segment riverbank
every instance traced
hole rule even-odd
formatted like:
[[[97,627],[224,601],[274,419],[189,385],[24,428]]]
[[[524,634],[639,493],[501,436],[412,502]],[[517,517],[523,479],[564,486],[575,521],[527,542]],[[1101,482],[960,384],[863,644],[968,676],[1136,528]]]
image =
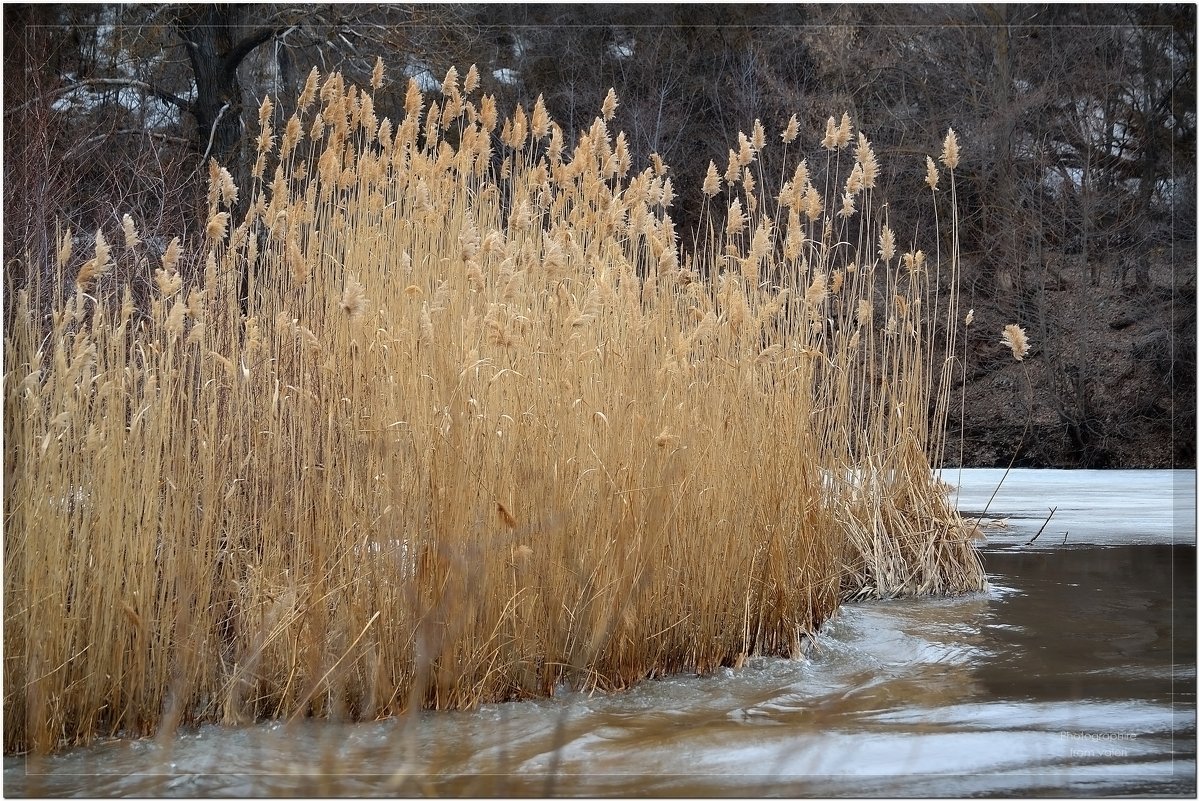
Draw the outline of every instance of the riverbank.
[[[1129,279],[1121,284],[1090,284],[1079,261],[1056,254],[1046,254],[1044,269],[1028,271],[1024,293],[964,292],[963,305],[977,309],[966,352],[965,426],[962,430],[961,379],[953,389],[959,400],[950,408],[948,465],[974,467],[1006,467],[1014,459],[1018,467],[1159,469],[1195,467],[1196,443],[1196,276],[1193,241],[1182,238],[1174,247],[1146,253],[1148,285],[1138,287]],[[1033,346],[1025,362],[1014,363],[994,332],[1011,318],[1026,326]],[[977,270],[966,267],[966,286],[978,279]]]

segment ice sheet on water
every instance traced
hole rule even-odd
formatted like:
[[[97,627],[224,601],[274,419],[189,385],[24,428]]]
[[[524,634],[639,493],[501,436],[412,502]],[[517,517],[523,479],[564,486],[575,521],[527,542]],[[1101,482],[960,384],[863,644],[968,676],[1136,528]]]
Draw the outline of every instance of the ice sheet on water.
[[[1005,476],[1002,469],[945,469],[941,477],[958,488],[949,496],[963,515],[974,517],[984,514],[987,521],[1005,521],[1006,526],[983,525],[988,544],[1002,546],[1028,543],[1045,524],[1034,545],[1045,547],[1072,545],[1196,544],[1196,474],[1194,470],[1048,470],[1014,469]]]

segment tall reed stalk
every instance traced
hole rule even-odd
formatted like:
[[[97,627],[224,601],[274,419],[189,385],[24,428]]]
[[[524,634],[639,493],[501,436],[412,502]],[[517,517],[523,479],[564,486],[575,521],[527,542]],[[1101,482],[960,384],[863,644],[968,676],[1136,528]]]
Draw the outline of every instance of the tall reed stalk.
[[[942,445],[949,380],[928,360],[931,325],[954,325],[957,265],[902,252],[872,197],[878,169],[868,138],[830,120],[823,196],[802,162],[778,198],[763,198],[746,176],[766,145],[758,124],[716,186],[706,182],[710,208],[735,207],[691,256],[682,255],[668,211],[675,189],[662,163],[634,175],[626,138],[610,131],[615,95],[571,150],[540,102],[499,124],[493,98],[476,98],[474,69],[428,97],[410,84],[402,121],[378,120],[369,93],[313,72],[285,129],[274,131],[269,100],[260,113],[259,154],[245,224],[226,230],[239,189],[214,163],[201,279],[185,286],[178,242],[151,266],[130,220],[117,247],[100,234],[65,299],[43,315],[44,286],[21,287],[5,345],[5,751],[42,751],[108,734],[171,731],[182,722],[308,716],[367,720],[415,708],[455,708],[551,693],[560,684],[616,689],[650,676],[740,664],[749,654],[793,654],[846,597],[975,591],[985,580],[966,527],[938,490],[930,468]],[[142,306],[109,273],[123,259],[154,280],[153,300]],[[930,321],[928,295],[946,269],[954,279],[945,321]],[[57,267],[60,283],[76,274],[67,233]]]

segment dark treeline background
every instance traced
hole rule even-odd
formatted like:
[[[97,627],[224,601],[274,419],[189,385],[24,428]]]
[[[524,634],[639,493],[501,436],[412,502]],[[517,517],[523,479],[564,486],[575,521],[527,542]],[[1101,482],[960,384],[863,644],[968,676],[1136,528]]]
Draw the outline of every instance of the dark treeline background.
[[[966,360],[965,393],[962,459],[968,465],[1066,466],[1193,467],[1195,458],[1196,19],[1192,5],[532,5],[5,5],[4,9],[4,253],[9,288],[54,262],[56,230],[119,229],[122,214],[133,216],[145,240],[164,243],[203,232],[205,157],[217,158],[245,183],[259,102],[269,94],[284,120],[310,69],[339,70],[365,86],[378,56],[386,61],[388,80],[374,98],[379,116],[401,117],[407,80],[413,77],[434,92],[449,67],[479,66],[485,91],[509,109],[542,96],[569,141],[589,126],[610,87],[621,101],[613,128],[626,131],[637,168],[657,153],[669,164],[677,196],[672,214],[684,244],[697,234],[703,177],[711,160],[722,172],[739,134],[760,119],[770,136],[763,157],[766,192],[777,192],[783,166],[780,133],[795,113],[802,135],[788,150],[818,157],[826,118],[847,112],[872,141],[884,169],[879,190],[903,244],[934,249],[949,225],[936,219],[923,182],[925,155],[936,155],[948,127],[956,129],[965,155],[957,172],[965,307],[977,309]],[[1026,327],[1033,342],[1027,373],[1013,363],[997,334],[1011,321]]]

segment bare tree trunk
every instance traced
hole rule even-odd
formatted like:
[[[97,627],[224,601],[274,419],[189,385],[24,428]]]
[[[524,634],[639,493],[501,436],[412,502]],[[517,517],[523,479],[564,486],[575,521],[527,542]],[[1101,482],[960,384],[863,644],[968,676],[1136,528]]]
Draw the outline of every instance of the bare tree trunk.
[[[234,222],[239,222],[244,216],[249,180],[249,154],[245,145],[244,99],[237,68],[252,51],[282,31],[274,27],[245,28],[238,22],[245,19],[244,6],[233,3],[181,7],[173,27],[186,48],[196,82],[196,96],[190,107],[197,124],[198,150],[206,158],[213,158],[228,169],[241,190],[238,206],[234,211]]]

